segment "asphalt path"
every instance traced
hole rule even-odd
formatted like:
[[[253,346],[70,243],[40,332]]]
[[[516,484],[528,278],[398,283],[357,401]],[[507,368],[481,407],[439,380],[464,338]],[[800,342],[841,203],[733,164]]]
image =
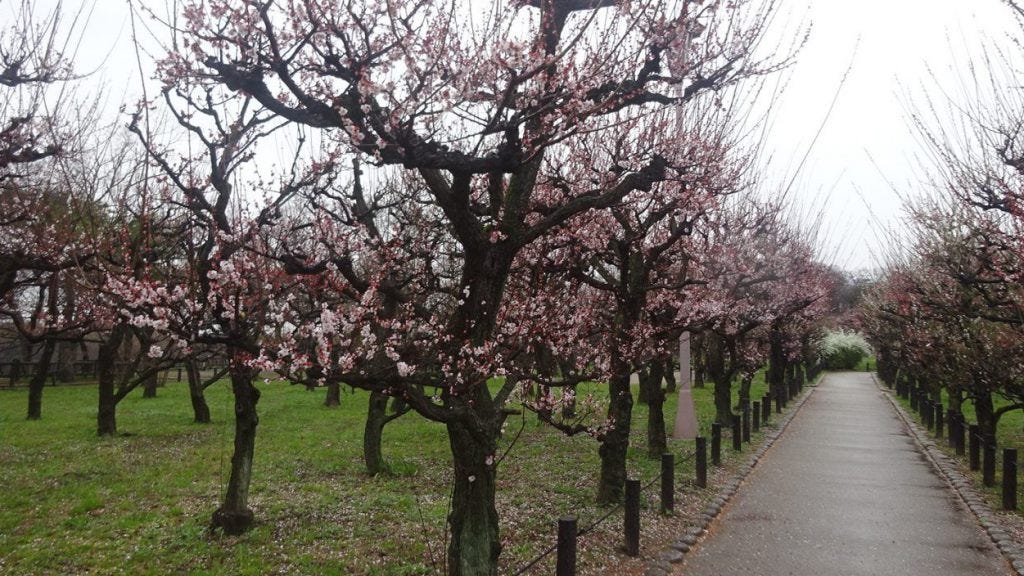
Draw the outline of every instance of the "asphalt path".
[[[914,576],[1009,575],[1013,572],[964,505],[919,451],[892,407],[867,373],[829,373],[798,412],[784,433],[757,465],[704,538],[673,573],[690,576],[818,576]]]

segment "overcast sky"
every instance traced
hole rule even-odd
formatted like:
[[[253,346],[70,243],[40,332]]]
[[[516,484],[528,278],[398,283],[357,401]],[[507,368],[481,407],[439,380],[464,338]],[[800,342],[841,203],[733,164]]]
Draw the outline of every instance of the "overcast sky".
[[[965,53],[988,41],[1002,42],[1015,25],[1010,10],[997,0],[782,0],[781,22],[795,24],[802,20],[811,23],[811,34],[790,74],[787,91],[776,108],[767,144],[772,157],[771,172],[778,181],[787,181],[817,132],[848,66],[853,65],[834,110],[797,179],[793,192],[806,210],[823,208],[827,232],[821,254],[843,268],[854,269],[877,266],[886,227],[899,226],[901,195],[912,195],[920,186],[915,158],[921,152],[906,119],[907,102],[937,84],[955,83],[955,70],[966,61]],[[92,9],[78,54],[78,70],[96,73],[107,85],[113,107],[123,100],[131,102],[137,97],[139,81],[131,40],[128,0],[65,0],[65,11],[70,14],[83,2]],[[13,2],[0,2],[0,19],[9,18]],[[151,25],[146,19],[135,21],[141,38],[147,36],[144,27]],[[35,5],[41,11],[53,5],[56,0],[39,0]]]
[[[919,162],[920,146],[909,125],[906,109],[926,91],[936,92],[936,84],[949,88],[957,83],[957,72],[962,72],[969,52],[989,41],[1005,44],[1007,33],[1016,27],[1010,10],[999,0],[799,0],[789,3],[789,10],[806,13],[812,24],[811,37],[800,54],[767,142],[780,173],[796,164],[813,139],[849,64],[853,66],[832,114],[794,187],[798,197],[807,206],[824,206],[826,238],[825,256],[833,256],[835,264],[850,269],[879,266],[886,228],[900,229],[901,195],[912,195],[921,188]]]

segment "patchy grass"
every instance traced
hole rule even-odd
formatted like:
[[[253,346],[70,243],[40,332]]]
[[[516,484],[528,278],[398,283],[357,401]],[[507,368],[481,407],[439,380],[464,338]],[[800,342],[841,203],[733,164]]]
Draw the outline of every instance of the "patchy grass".
[[[126,398],[118,408],[119,437],[99,439],[95,434],[96,386],[46,388],[41,421],[25,421],[26,390],[0,390],[0,572],[8,574],[289,574],[417,575],[441,573],[446,543],[445,526],[450,490],[450,456],[443,426],[410,414],[387,425],[383,448],[392,474],[369,478],[363,470],[361,444],[367,396],[362,392],[344,393],[341,408],[324,408],[322,392],[278,382],[263,384],[251,503],[259,523],[244,537],[211,536],[205,528],[226,484],[232,443],[232,401],[229,386],[220,382],[207,391],[214,424],[193,424],[186,384],[170,382],[155,399],[141,399],[141,391]],[[523,432],[499,468],[499,509],[503,542],[502,573],[510,573],[553,543],[557,517],[576,514],[584,527],[606,511],[593,504],[598,468],[597,443],[587,437],[565,438],[527,415],[510,418],[505,438]],[[692,460],[678,466],[677,515],[665,518],[658,511],[657,483],[645,492],[643,556],[654,557],[714,493],[713,487],[699,492],[688,483],[693,476]],[[641,563],[618,552],[621,514],[617,514],[580,542],[580,574],[640,573]],[[646,406],[635,407],[630,473],[646,482],[657,475],[660,463],[645,458]],[[711,387],[693,391],[700,425],[706,436],[714,413]],[[674,454],[690,454],[693,442],[669,441]],[[665,410],[670,429],[674,419],[676,394],[670,394]],[[727,468],[738,463],[727,440],[722,443]],[[766,391],[761,376],[753,383],[752,398],[759,399]],[[534,574],[553,573],[553,557],[533,569]]]

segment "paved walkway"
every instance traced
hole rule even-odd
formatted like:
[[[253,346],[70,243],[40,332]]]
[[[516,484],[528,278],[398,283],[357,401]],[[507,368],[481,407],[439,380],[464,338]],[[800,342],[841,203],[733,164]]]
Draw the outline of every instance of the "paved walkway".
[[[841,373],[828,375],[806,402],[774,447],[761,460],[713,525],[709,534],[674,573],[689,576],[818,576],[914,576],[1007,575],[1013,573],[964,506],[921,455],[887,400],[867,373]]]

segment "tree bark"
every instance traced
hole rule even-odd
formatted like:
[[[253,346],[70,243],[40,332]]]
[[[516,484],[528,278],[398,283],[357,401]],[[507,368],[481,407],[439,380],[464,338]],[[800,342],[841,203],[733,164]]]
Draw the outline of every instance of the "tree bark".
[[[996,437],[997,427],[997,421],[993,401],[992,394],[986,390],[974,394],[973,398],[975,409],[975,414],[979,428],[981,434],[986,443],[992,442]]]
[[[665,428],[665,421],[663,408],[666,394],[661,385],[666,364],[659,359],[651,363],[649,376],[648,407],[649,413],[647,427],[648,458],[659,459],[667,450],[667,440]]]
[[[495,504],[495,470],[493,463],[497,436],[482,439],[461,422],[454,421],[447,424],[447,428],[454,467],[454,484],[449,522],[451,533],[451,539],[448,549],[448,576],[496,576],[500,551],[498,515]]]
[[[769,333],[769,366],[766,377],[772,397],[773,398],[784,398],[789,397],[785,392],[786,383],[785,381],[786,369],[786,364],[785,353],[783,345],[783,335],[780,328],[773,326]]]
[[[144,380],[143,385],[143,398],[157,398],[158,377],[158,373],[153,373]],[[143,363],[142,366],[145,367],[147,363]]]
[[[341,390],[341,386],[339,382],[333,380],[327,383],[327,391],[324,405],[327,407],[336,407],[340,406],[341,400],[340,392]]]
[[[663,368],[664,372],[664,378],[666,382],[665,393],[672,393],[676,391],[675,366],[675,362],[670,354],[663,359],[664,364]]]
[[[194,415],[194,422],[204,424],[210,423],[212,421],[210,409],[205,397],[205,391],[200,370],[198,364],[195,360],[187,360],[186,367],[190,397]]]
[[[261,393],[253,384],[255,374],[253,370],[243,365],[232,365],[230,374],[234,398],[235,422],[234,449],[231,462],[231,471],[224,501],[220,508],[214,512],[211,523],[211,529],[221,529],[225,534],[232,535],[242,534],[251,528],[254,517],[248,506],[249,490],[252,472],[256,430],[258,424],[257,405]]]
[[[382,435],[387,419],[387,413],[388,397],[382,393],[374,391],[370,395],[363,439],[363,453],[365,466],[368,474],[374,476],[386,470],[382,454]]]
[[[97,355],[97,373],[99,394],[97,420],[97,432],[99,436],[112,436],[117,433],[116,416],[116,406],[118,401],[115,393],[116,367],[118,352],[128,330],[124,324],[117,324],[113,328],[107,338],[99,347]]]
[[[626,461],[629,443],[629,434],[633,401],[629,383],[630,376],[628,367],[623,367],[609,381],[609,397],[608,420],[611,427],[602,440],[599,450],[601,465],[597,497],[597,501],[603,504],[621,502],[626,476]]]
[[[29,383],[29,388],[27,420],[37,420],[41,419],[41,408],[43,392],[46,380],[50,371],[50,367],[55,347],[55,341],[47,339],[43,344],[42,350],[36,365],[36,369]]]
[[[750,392],[753,378],[753,374],[748,373],[744,373],[741,378],[738,399],[737,409],[741,412],[745,408],[751,406],[751,399]]]

